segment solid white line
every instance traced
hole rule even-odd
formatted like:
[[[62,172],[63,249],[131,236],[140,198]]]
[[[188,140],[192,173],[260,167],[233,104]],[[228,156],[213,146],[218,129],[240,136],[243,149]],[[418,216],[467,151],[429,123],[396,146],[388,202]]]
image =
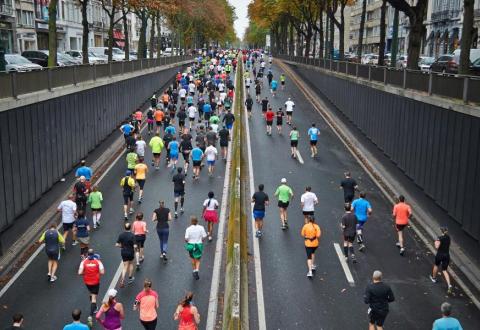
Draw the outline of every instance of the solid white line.
[[[300,164],[304,164],[304,161],[298,149],[296,151],[297,158],[300,163]]]
[[[44,248],[44,243],[42,243],[27,260],[20,268],[15,274],[2,289],[0,292],[0,299],[14,283],[22,274]],[[104,172],[95,183],[98,184],[103,180],[106,175],[113,167],[123,155],[123,153],[120,153]],[[57,227],[57,231],[62,227],[61,223]],[[143,126],[142,131],[146,128]]]
[[[352,287],[356,285],[355,284],[353,277],[349,268],[346,261],[339,244],[338,243],[334,243],[334,247],[338,256],[340,263],[346,276],[348,282]]]
[[[214,264],[212,272],[211,291],[210,289],[209,303],[207,315],[206,329],[214,329],[216,324],[218,305],[218,294],[220,282],[220,273],[223,256],[224,236],[228,198],[228,194],[230,179],[229,181],[232,152],[232,139],[228,146],[227,158],[222,197],[217,236],[215,251]],[[232,104],[232,108],[235,109],[235,98]]]
[[[108,291],[111,289],[115,288],[116,285],[120,277],[122,272],[123,264],[124,263],[120,262],[119,266],[116,271],[109,286],[106,291],[103,299],[102,302],[108,301],[109,297],[108,296]],[[100,301],[99,303],[101,303]]]
[[[258,238],[255,237],[255,226],[253,216],[253,204],[252,202],[250,211],[252,226],[253,247],[254,253],[254,260],[255,278],[257,298],[257,302],[258,324],[259,330],[265,330],[267,329],[266,325],[265,308],[263,292],[263,287],[261,265],[261,259]],[[248,114],[246,109],[244,106],[244,124],[246,128],[247,145],[248,159],[249,173],[250,189],[250,193],[253,193],[255,191],[254,184],[254,176],[252,158],[250,138],[250,133],[248,119]],[[245,102],[245,92],[244,96],[243,105]]]

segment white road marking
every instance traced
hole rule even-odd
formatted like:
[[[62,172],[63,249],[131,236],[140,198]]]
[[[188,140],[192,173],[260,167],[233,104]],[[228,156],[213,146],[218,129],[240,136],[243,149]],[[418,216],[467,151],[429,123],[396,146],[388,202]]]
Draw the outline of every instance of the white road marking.
[[[304,161],[298,149],[296,150],[296,154],[298,161],[301,163],[299,164],[304,164]]]
[[[348,282],[352,287],[355,286],[355,283],[352,275],[341,249],[339,244],[338,243],[334,243],[334,247],[338,256],[340,263],[346,276]]]
[[[22,274],[44,248],[44,243],[42,243],[27,260],[22,266],[8,282],[2,289],[0,292],[0,299],[14,283]],[[110,165],[99,178],[96,182],[97,185],[103,180],[106,175],[117,162],[123,155],[123,153],[120,153]],[[62,227],[62,222],[57,227],[57,231]],[[142,131],[146,128],[144,127]]]
[[[124,263],[120,262],[119,266],[116,271],[109,286],[106,291],[104,297],[102,301],[103,302],[108,301],[109,297],[108,296],[108,291],[111,289],[115,288],[116,284],[118,281],[121,275],[123,266],[122,264]],[[100,303],[102,302],[96,302],[98,303],[96,304]]]
[[[214,262],[212,273],[212,279],[209,300],[208,312],[206,325],[206,329],[214,329],[216,324],[218,305],[218,294],[220,282],[220,276],[221,266],[223,259],[224,233],[227,209],[229,183],[230,169],[232,153],[232,141],[229,141],[226,166],[222,196],[221,206],[219,218],[219,222],[216,242]],[[235,104],[235,98],[231,105],[234,110]]]
[[[265,330],[267,329],[266,325],[265,308],[263,292],[263,287],[261,265],[261,261],[259,245],[258,238],[255,237],[255,227],[253,217],[253,204],[252,202],[250,212],[252,220],[252,232],[253,240],[254,260],[255,278],[257,298],[257,304],[258,322],[259,330]],[[244,106],[244,124],[246,128],[247,146],[248,158],[250,191],[252,194],[255,190],[254,185],[254,174],[253,169],[251,148],[250,137],[250,133],[248,119],[248,114],[246,109]],[[245,102],[245,92],[244,96],[243,105]]]

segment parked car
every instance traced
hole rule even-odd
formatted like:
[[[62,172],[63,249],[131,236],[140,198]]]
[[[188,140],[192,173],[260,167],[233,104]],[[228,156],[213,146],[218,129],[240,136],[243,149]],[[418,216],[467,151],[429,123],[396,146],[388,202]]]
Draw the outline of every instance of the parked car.
[[[407,55],[400,55],[399,57],[398,55],[396,66],[399,69],[405,69],[407,67],[408,57]]]
[[[431,65],[435,62],[435,58],[434,57],[430,57],[422,56],[419,59],[419,65],[418,63],[419,69],[423,72],[430,72]]]
[[[48,67],[49,50],[39,50],[37,51],[23,51],[22,56],[26,58],[32,62],[39,65],[43,67]],[[72,61],[71,57],[57,52],[57,61],[56,66],[67,66],[74,65],[77,63],[74,61]]]
[[[5,69],[6,72],[21,72],[37,70],[41,70],[42,68],[43,67],[39,65],[31,62],[31,61],[24,57],[18,54],[5,54],[5,60],[6,64]]]
[[[447,55],[442,55],[437,58],[431,65],[430,69],[432,72],[451,73],[456,74],[458,71],[458,64],[455,60],[455,58],[453,54],[449,54]]]
[[[477,58],[472,64],[470,68],[471,73],[474,75],[479,75],[480,77],[480,58]]]
[[[470,49],[470,54],[469,59],[470,57],[470,63],[471,63],[475,62],[479,57],[480,59],[480,49]],[[460,59],[461,49],[456,49],[453,53],[454,58],[455,62],[459,64],[460,63]]]
[[[112,60],[115,61],[124,61],[125,59],[125,53],[119,48],[113,47],[112,50]],[[104,55],[108,57],[108,47],[89,47],[89,52],[91,52],[95,54],[96,55]]]
[[[162,57],[163,56],[172,56],[172,48],[168,47],[163,51]]]
[[[70,51],[65,51],[64,53],[70,56],[79,61],[79,63],[83,63],[83,54],[81,50],[68,50]]]
[[[378,65],[378,62],[379,56],[374,54],[371,54],[368,60],[367,64],[376,65]]]
[[[374,54],[364,54],[363,56],[362,54],[361,61],[360,59],[361,64],[368,64],[370,59]]]
[[[89,63],[92,64],[101,64],[108,63],[108,57],[104,55],[98,55],[92,52],[90,52],[88,53]]]
[[[67,61],[70,63],[74,63],[74,65],[81,65],[83,62],[82,58],[74,57],[64,52],[65,53],[61,53],[62,56],[62,60]]]

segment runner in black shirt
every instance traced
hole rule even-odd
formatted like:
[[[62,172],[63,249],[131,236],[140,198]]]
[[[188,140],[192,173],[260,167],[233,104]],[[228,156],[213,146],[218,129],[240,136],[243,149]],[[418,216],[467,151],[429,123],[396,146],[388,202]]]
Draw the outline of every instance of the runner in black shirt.
[[[182,136],[182,140],[180,143],[179,150],[182,154],[184,161],[184,168],[185,176],[187,176],[188,169],[190,161],[190,153],[193,148],[191,141],[191,135],[189,140],[186,136],[185,139],[183,134]]]
[[[262,117],[265,117],[265,114],[268,109],[269,102],[267,97],[266,97],[261,101],[262,109]]]
[[[284,113],[281,107],[277,110],[276,115],[276,122],[278,134],[281,135],[282,133],[282,129]]]
[[[260,83],[257,79],[256,81],[255,90],[256,98],[256,102],[259,103],[260,103],[261,87]]]
[[[171,214],[169,209],[165,207],[165,202],[162,200],[159,208],[155,210],[152,216],[152,221],[157,222],[156,227],[157,232],[160,242],[160,247],[161,255],[164,261],[168,260],[167,259],[167,249],[169,233],[169,224],[168,222],[172,220]]]
[[[228,146],[230,134],[229,130],[227,129],[225,125],[224,125],[222,129],[219,131],[218,135],[219,135],[221,151],[222,155],[222,159],[225,161],[227,160],[227,156]]]
[[[245,103],[246,109],[248,114],[248,118],[251,118],[251,114],[253,105],[253,100],[250,95],[251,94],[248,94]]]
[[[147,125],[148,135],[149,135],[153,132],[154,116],[154,112],[153,108],[150,107],[147,112]]]
[[[358,221],[354,213],[351,212],[351,203],[345,203],[345,213],[342,217],[341,221],[341,225],[343,232],[343,236],[344,240],[343,245],[345,260],[348,261],[348,254],[350,250],[350,252],[353,263],[356,263],[356,259],[354,253],[353,243],[355,239],[356,233],[356,226]]]
[[[350,172],[345,172],[344,175],[345,175],[345,179],[341,181],[340,186],[342,189],[343,187],[344,195],[344,199],[345,203],[350,203],[353,201],[355,194],[355,190],[357,190],[358,186],[355,180],[351,178],[351,176]]]
[[[390,287],[382,282],[382,274],[379,270],[373,272],[373,283],[369,284],[366,288],[364,296],[364,302],[369,305],[368,313],[369,317],[370,329],[377,327],[377,329],[382,328],[386,317],[389,311],[389,306],[387,305],[395,300],[394,295]]]
[[[135,256],[134,252],[137,247],[135,243],[135,237],[131,230],[131,226],[128,222],[124,224],[125,231],[119,235],[118,240],[117,238],[116,246],[121,248],[121,255],[123,263],[123,267],[120,284],[120,287],[124,287],[125,279],[126,274],[128,273],[128,284],[132,284],[134,280],[133,273],[134,269],[134,265],[133,261]]]
[[[180,109],[180,110],[177,114],[179,129],[180,132],[183,132],[183,128],[185,127],[185,122],[187,117],[187,113],[186,113],[185,109]]]
[[[258,187],[259,190],[253,194],[252,199],[252,203],[254,203],[253,210],[253,214],[255,221],[256,233],[256,237],[261,237],[263,234],[263,221],[265,214],[265,208],[269,203],[269,199],[268,195],[264,191],[264,185],[260,184]]]
[[[435,240],[434,244],[437,251],[432,272],[432,275],[430,275],[430,279],[435,283],[437,282],[437,278],[438,270],[440,269],[446,280],[448,287],[447,293],[451,294],[453,289],[451,284],[450,277],[448,272],[448,268],[450,260],[450,256],[449,251],[451,241],[448,231],[447,227],[441,227],[440,229],[442,234]]]
[[[180,198],[180,207],[181,205],[180,211],[182,215],[184,213],[183,204],[184,206],[185,186],[185,176],[182,172],[184,170],[181,167],[177,168],[177,172],[178,173],[173,176],[172,181],[174,184],[174,207],[175,211],[174,215],[176,219],[178,216],[177,210],[178,208],[178,202]]]

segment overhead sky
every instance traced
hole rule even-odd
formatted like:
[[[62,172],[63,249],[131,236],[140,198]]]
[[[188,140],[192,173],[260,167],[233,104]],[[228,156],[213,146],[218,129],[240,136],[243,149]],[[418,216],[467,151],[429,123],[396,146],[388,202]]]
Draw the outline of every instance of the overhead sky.
[[[250,2],[250,0],[228,0],[230,4],[234,6],[235,8],[235,13],[237,17],[237,19],[234,23],[235,30],[237,35],[240,39],[243,39],[243,37],[245,30],[248,26],[249,22],[248,15],[248,5]]]

